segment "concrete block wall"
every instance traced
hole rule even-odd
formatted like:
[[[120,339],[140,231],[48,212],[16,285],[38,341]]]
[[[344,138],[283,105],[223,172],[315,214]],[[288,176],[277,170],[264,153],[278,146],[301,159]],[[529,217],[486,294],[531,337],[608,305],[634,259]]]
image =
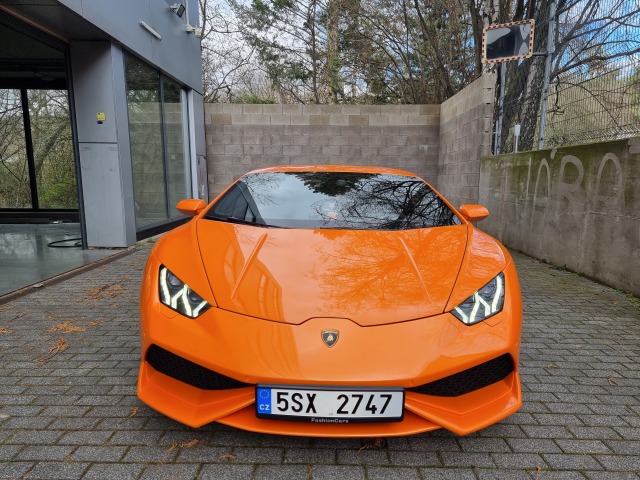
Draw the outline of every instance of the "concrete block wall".
[[[486,157],[482,159],[480,175],[480,200],[492,214],[478,225],[499,239],[506,245],[534,257],[585,275],[608,285],[640,295],[640,138]]]
[[[495,83],[495,75],[484,75],[441,105],[440,114],[441,114],[438,169],[437,174],[437,183],[439,191],[457,207],[465,203],[477,203],[479,198],[480,157],[490,154],[492,141],[492,124]]]
[[[283,164],[324,164],[373,165],[407,170],[416,173],[435,186],[438,172],[438,146],[440,138],[440,105],[271,105],[241,104],[206,104],[205,111],[208,174],[210,199],[215,197],[223,188],[246,172],[254,169]]]

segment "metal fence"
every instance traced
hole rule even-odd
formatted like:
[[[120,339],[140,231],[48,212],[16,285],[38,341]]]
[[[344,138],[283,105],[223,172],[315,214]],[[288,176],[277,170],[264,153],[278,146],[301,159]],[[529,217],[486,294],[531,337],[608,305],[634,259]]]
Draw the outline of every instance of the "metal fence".
[[[503,153],[572,144],[587,143],[625,138],[640,135],[640,0],[607,0],[583,1],[553,0],[546,11],[537,12],[534,57],[520,62],[507,62],[504,66],[503,103],[496,102],[494,153]],[[551,51],[548,67],[545,71],[546,51]],[[548,84],[548,98],[544,93]],[[554,6],[558,13],[553,15]]]

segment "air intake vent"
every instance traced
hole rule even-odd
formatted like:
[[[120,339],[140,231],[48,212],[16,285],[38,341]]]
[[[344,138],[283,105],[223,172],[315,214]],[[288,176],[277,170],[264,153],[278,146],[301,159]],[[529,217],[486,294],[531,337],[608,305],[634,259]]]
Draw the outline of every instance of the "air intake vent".
[[[208,369],[181,357],[153,344],[147,351],[146,360],[154,369],[164,374],[189,385],[205,390],[225,390],[245,387],[252,385],[241,382]]]
[[[509,354],[505,354],[497,358],[466,370],[430,383],[413,388],[408,390],[423,394],[446,397],[453,397],[469,393],[502,380],[515,370],[512,358]]]

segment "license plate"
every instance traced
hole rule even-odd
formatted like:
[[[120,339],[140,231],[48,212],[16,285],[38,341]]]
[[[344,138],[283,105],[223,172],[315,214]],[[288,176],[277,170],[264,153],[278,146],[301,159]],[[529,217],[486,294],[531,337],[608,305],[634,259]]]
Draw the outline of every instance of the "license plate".
[[[404,388],[366,388],[322,387],[267,385],[258,385],[256,389],[256,413],[259,418],[299,420],[315,423],[389,422],[402,421],[404,408]]]

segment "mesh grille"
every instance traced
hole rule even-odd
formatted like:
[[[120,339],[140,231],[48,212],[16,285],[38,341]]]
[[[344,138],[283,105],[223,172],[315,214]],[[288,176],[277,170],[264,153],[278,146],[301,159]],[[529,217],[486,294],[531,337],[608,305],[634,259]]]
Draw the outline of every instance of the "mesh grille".
[[[194,363],[168,351],[156,345],[152,345],[147,351],[146,360],[154,369],[164,374],[189,385],[206,390],[224,390],[245,387],[250,385],[225,376]]]
[[[430,383],[426,384],[410,389],[412,391],[423,394],[446,397],[453,397],[469,393],[497,382],[507,377],[514,369],[513,360],[509,354],[505,354],[497,358],[466,370]]]

